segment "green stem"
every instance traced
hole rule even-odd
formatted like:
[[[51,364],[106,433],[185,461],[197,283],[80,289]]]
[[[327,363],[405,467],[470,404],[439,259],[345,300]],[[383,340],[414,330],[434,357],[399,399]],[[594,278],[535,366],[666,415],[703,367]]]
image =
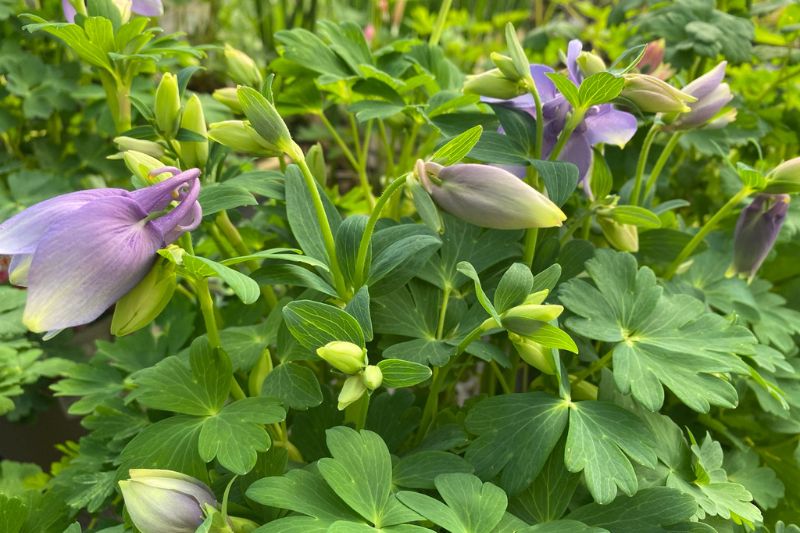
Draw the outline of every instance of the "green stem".
[[[207,333],[209,343],[212,348],[217,348],[221,347],[221,340],[216,320],[214,304],[209,287],[207,277],[197,281],[195,285],[196,291],[200,306],[201,313],[203,317]]]
[[[445,322],[448,306],[449,301],[452,288],[448,282],[443,289],[443,299],[439,314],[436,337],[438,339],[442,339],[444,331]]]
[[[682,132],[675,132],[670,138],[666,146],[665,146],[651,171],[646,184],[643,198],[643,202],[648,198],[669,158],[683,134]]]
[[[119,79],[106,71],[101,71],[100,74],[101,83],[106,94],[107,102],[117,133],[123,133],[131,128],[131,114],[130,85],[124,83]]]
[[[295,163],[300,167],[308,190],[312,200],[320,227],[324,243],[329,260],[331,273],[336,290],[340,297],[346,300],[348,291],[338,262],[335,246],[335,242],[331,227],[315,180],[304,158],[302,151],[298,147],[290,154]]]
[[[444,0],[441,5],[432,33],[429,40],[429,46],[437,46],[444,28],[448,13],[452,4],[452,0]]]
[[[367,174],[367,163],[370,140],[373,122],[371,119],[367,125],[365,133],[362,151],[359,152],[358,171],[357,171],[360,184],[362,188],[364,195],[367,200],[370,209],[375,208],[375,198]]]
[[[383,120],[379,118],[378,125],[379,136],[384,149],[384,153],[386,160],[386,167],[385,172],[386,176],[394,176],[395,172],[394,158],[394,154],[390,143],[388,137],[385,124]]]
[[[354,170],[358,170],[359,166],[357,161],[353,153],[333,125],[321,110],[318,115],[325,126],[335,141]]]
[[[581,109],[575,109],[572,114],[568,118],[564,128],[560,134],[557,141],[548,158],[551,161],[556,161],[574,131],[581,122],[582,122],[585,111]]]
[[[498,367],[495,361],[491,361],[490,366],[497,379],[500,384],[502,389],[505,394],[509,394],[513,392],[507,381],[505,377]]]
[[[360,287],[366,280],[368,273],[366,270],[366,261],[373,232],[379,218],[384,207],[388,201],[394,194],[398,190],[405,184],[408,173],[393,180],[380,197],[377,202],[370,215],[361,238],[357,254],[355,270],[356,276],[356,287]]]
[[[639,204],[639,200],[644,172],[648,158],[650,149],[657,133],[660,131],[660,124],[654,123],[648,132],[644,140],[643,144],[637,164],[633,187],[630,198],[630,204],[635,206]]]
[[[532,267],[538,238],[538,228],[530,228],[526,231],[523,252],[523,263],[529,267]]]
[[[538,90],[532,77],[528,77],[528,89],[534,100],[536,116],[535,125],[535,134],[534,159],[541,159],[542,155],[543,133],[544,120],[543,119],[543,107]]]
[[[574,380],[571,381],[571,387],[574,387],[583,381],[588,377],[601,369],[606,367],[613,359],[613,348],[600,358],[592,362],[589,367],[574,375]]]
[[[752,189],[746,186],[737,193],[711,217],[684,247],[669,267],[665,275],[665,279],[671,279],[674,275],[680,266],[694,251],[705,238],[729,212],[752,193]]]

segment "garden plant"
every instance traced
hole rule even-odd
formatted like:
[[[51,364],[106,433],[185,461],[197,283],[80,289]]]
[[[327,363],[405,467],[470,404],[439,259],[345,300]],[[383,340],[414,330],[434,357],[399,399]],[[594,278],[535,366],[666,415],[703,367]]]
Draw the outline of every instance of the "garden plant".
[[[207,0],[0,0],[0,532],[483,533],[800,532],[800,210],[800,4],[787,0],[532,0]]]

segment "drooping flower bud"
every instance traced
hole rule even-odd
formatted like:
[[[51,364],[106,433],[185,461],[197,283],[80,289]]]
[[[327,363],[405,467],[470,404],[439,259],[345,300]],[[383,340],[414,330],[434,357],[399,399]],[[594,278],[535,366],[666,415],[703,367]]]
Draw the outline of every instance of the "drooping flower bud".
[[[583,75],[587,77],[597,73],[606,71],[607,68],[605,63],[602,58],[598,55],[590,52],[582,51],[577,59],[577,65]]]
[[[658,39],[660,40],[650,42],[646,45],[644,53],[637,65],[637,67],[641,73],[651,75],[663,80],[669,78],[673,73],[669,65],[663,64],[663,60],[665,51],[665,39]]]
[[[554,361],[549,354],[550,349],[544,347],[540,344],[536,342],[514,333],[509,333],[509,338],[523,361],[544,373],[550,375],[555,375]]]
[[[498,229],[523,229],[561,226],[566,216],[556,205],[545,196],[506,170],[494,166],[475,164],[459,164],[447,167],[428,162],[424,164],[425,172],[420,177],[426,189],[442,209],[472,224],[484,227]]]
[[[343,410],[348,406],[360,399],[367,390],[361,375],[351,375],[346,379],[338,397],[338,409]]]
[[[268,157],[274,157],[279,155],[283,152],[276,147],[266,143],[250,125],[248,121],[234,120],[229,120],[210,124],[209,129],[208,136],[215,141],[234,150],[246,153]]]
[[[665,117],[671,130],[685,130],[700,127],[715,118],[725,105],[729,103],[733,97],[729,85],[723,82],[727,62],[723,61],[711,70],[693,81],[683,88],[683,92],[694,97],[698,100],[689,104],[690,111],[674,117]]]
[[[173,74],[168,72],[163,75],[155,93],[155,121],[157,127],[166,137],[173,138],[178,128],[178,121],[181,110],[181,103],[177,77]]]
[[[563,311],[563,306],[551,304],[524,304],[512,308],[501,315],[502,326],[509,331],[523,336],[532,334],[540,328],[543,323],[549,322],[560,316]]]
[[[180,141],[180,152],[182,160],[190,167],[204,168],[208,158],[209,151],[207,137],[207,130],[202,105],[199,97],[195,94],[190,97],[185,106],[181,119],[181,128],[193,133],[204,140],[191,141],[193,140]]]
[[[737,272],[752,276],[756,273],[774,245],[785,219],[790,199],[787,194],[774,195],[760,194],[741,213],[736,226],[734,236],[734,267]]]
[[[767,185],[763,192],[773,194],[788,194],[800,192],[800,156],[782,163],[770,172],[767,177]]]
[[[224,51],[227,67],[227,73],[233,81],[239,84],[259,88],[263,82],[263,78],[259,69],[254,60],[245,53],[226,44]]]
[[[111,333],[116,336],[124,336],[134,332],[146,326],[159,316],[171,299],[177,285],[176,264],[163,258],[158,258],[148,274],[129,292],[116,303],[111,325]]]
[[[130,479],[119,482],[126,508],[135,526],[143,533],[157,533],[169,531],[171,533],[193,533],[204,521],[203,506],[208,505],[214,507],[217,503],[214,495],[206,485],[193,477],[169,470],[133,469],[129,471]]]
[[[237,90],[237,95],[243,111],[251,125],[262,139],[266,146],[274,147],[278,153],[292,153],[296,146],[285,123],[272,102],[252,88],[239,86]]]
[[[114,138],[114,140],[119,150],[124,152],[130,150],[137,151],[155,158],[161,158],[164,154],[164,148],[159,144],[152,141],[124,136],[119,136]]]
[[[598,216],[598,223],[605,237],[611,246],[620,251],[637,252],[639,248],[638,233],[638,229],[635,225],[629,224],[622,224],[609,217],[602,216]]]
[[[381,369],[377,366],[373,365],[369,365],[363,370],[362,377],[365,386],[368,390],[373,391],[377,389],[382,384],[383,376]]]
[[[238,99],[236,88],[232,88],[226,87],[227,88],[218,89],[213,92],[212,97],[219,102],[223,104],[236,113],[242,113],[241,105]]]
[[[624,76],[625,84],[621,96],[632,102],[644,112],[663,113],[679,113],[691,111],[687,104],[698,100],[658,78],[645,74],[629,73]]]
[[[499,69],[493,69],[477,75],[468,76],[466,80],[463,88],[465,92],[487,97],[502,99],[511,99],[526,93],[525,85],[510,79]]]
[[[346,374],[355,374],[361,371],[367,364],[366,350],[363,348],[353,343],[345,341],[332,341],[324,346],[317,349],[317,354],[335,368]]]

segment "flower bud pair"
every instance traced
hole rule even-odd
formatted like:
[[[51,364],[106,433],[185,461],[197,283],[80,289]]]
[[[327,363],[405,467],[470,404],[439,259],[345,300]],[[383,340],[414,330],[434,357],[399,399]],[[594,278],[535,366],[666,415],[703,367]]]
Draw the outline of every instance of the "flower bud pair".
[[[371,392],[379,388],[383,381],[383,376],[382,372],[378,366],[368,365],[358,374],[349,376],[346,380],[338,397],[338,409],[343,410],[348,406],[357,401],[368,391]]]
[[[444,210],[474,225],[496,229],[523,229],[561,226],[566,216],[556,205],[545,196],[506,170],[492,166],[476,164],[459,164],[447,167],[430,162],[417,166],[424,168],[421,178],[422,183],[438,205]]]
[[[625,85],[621,93],[622,97],[632,102],[644,112],[661,113],[681,113],[690,111],[688,104],[698,99],[674,87],[662,80],[650,75],[634,73],[624,75]]]

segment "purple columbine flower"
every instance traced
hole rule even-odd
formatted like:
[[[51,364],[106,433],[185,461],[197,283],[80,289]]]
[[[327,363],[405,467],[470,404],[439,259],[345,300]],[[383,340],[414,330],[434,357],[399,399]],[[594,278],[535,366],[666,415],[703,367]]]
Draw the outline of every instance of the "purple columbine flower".
[[[159,169],[154,173],[173,172],[173,177],[149,187],[134,191],[110,188],[81,191],[58,196],[34,205],[0,224],[0,254],[12,255],[9,271],[11,283],[29,287],[23,321],[30,330],[36,332],[50,332],[91,322],[134,287],[149,271],[158,250],[199,225],[202,217],[201,207],[197,201],[200,188],[198,168],[181,172],[174,168]],[[174,200],[178,205],[166,212]]]
[[[637,121],[634,115],[615,109],[610,103],[594,106],[588,110],[582,123],[575,130],[557,159],[573,163],[578,167],[580,180],[586,177],[591,167],[593,154],[592,146],[599,144],[612,144],[623,146],[633,137],[637,128]],[[530,70],[543,106],[544,133],[542,156],[548,157],[565,125],[571,106],[559,92],[546,74],[554,71],[550,67],[539,64],[531,64]],[[578,67],[577,61],[582,49],[582,43],[578,40],[571,40],[568,45],[566,66],[570,80],[577,86],[583,81],[583,76]],[[483,102],[507,105],[527,112],[536,118],[536,111],[533,98],[529,93],[509,100],[503,100],[484,97]],[[520,176],[524,175],[524,167],[505,167]]]
[[[714,68],[685,86],[682,91],[696,98],[696,101],[688,104],[691,110],[688,112],[679,114],[669,125],[669,129],[687,130],[703,126],[709,123],[733,98],[729,85],[723,82],[727,63],[726,61],[722,61]],[[722,121],[715,121],[714,128],[722,127],[736,118],[735,109],[734,112],[726,115]]]
[[[130,11],[137,14],[149,17],[157,17],[163,15],[163,5],[162,0],[127,0],[122,3],[130,2]],[[62,0],[62,7],[65,19],[70,23],[74,23],[75,16],[77,12],[76,8],[70,0]]]
[[[739,273],[744,273],[751,277],[757,272],[772,248],[777,238],[786,216],[790,198],[787,194],[774,195],[766,194],[759,194],[750,205],[743,209],[737,222],[734,235],[734,268]]]

